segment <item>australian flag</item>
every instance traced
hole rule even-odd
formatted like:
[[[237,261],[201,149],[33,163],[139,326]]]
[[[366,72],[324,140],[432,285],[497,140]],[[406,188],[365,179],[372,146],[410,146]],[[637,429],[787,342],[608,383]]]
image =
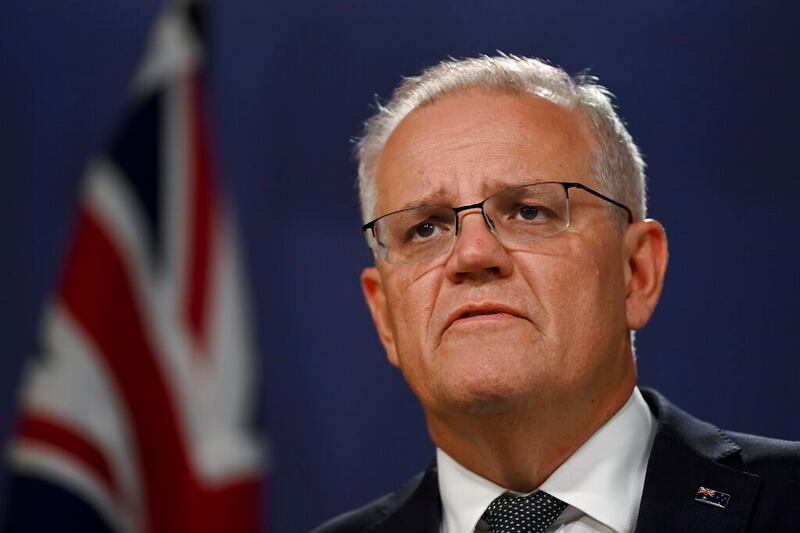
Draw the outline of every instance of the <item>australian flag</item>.
[[[236,230],[217,181],[203,68],[204,48],[199,7],[177,2],[164,5],[131,88],[129,107],[103,153],[88,161],[72,238],[57,287],[42,315],[40,353],[31,357],[20,394],[19,424],[9,452],[12,473],[5,524],[8,531],[243,532],[260,530],[264,519],[260,504],[265,486],[263,438],[254,423],[257,399],[255,362]]]
[[[695,496],[695,500],[704,503],[722,508],[726,508],[731,498],[729,494],[713,489],[702,487],[699,487]]]

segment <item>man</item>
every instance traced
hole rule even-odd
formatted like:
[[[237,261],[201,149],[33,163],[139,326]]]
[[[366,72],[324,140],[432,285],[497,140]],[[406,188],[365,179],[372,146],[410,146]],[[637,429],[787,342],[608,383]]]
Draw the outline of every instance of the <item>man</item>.
[[[571,79],[566,73],[535,59],[501,56],[445,62],[403,82],[387,105],[368,121],[359,149],[359,181],[366,236],[375,257],[375,266],[364,270],[361,284],[390,363],[398,367],[422,404],[437,453],[434,465],[392,494],[321,526],[320,532],[416,532],[447,533],[525,531],[784,531],[800,529],[800,445],[723,432],[678,410],[655,392],[638,390],[632,334],[648,322],[659,299],[667,264],[667,239],[662,225],[646,217],[644,166],[638,150],[611,105],[608,92],[589,78]]]

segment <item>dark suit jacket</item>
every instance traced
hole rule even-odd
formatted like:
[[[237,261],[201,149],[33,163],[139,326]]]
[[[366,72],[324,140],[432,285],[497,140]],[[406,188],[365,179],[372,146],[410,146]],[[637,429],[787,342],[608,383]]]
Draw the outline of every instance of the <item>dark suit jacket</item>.
[[[800,531],[800,443],[777,440],[737,433],[727,433],[678,409],[655,391],[643,389],[643,394],[657,421],[657,431],[648,464],[637,526],[638,532],[785,532]],[[359,509],[340,516],[319,527],[314,533],[438,533],[441,521],[441,508],[435,464],[407,482],[396,491]],[[727,493],[730,497],[726,509],[695,501],[700,486]]]

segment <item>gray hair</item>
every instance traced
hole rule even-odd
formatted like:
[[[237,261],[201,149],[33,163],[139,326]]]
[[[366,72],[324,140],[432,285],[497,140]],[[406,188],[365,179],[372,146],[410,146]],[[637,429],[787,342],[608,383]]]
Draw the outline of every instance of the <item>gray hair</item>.
[[[595,176],[606,194],[629,206],[636,220],[642,220],[646,214],[646,180],[644,170],[645,165],[639,150],[611,103],[612,93],[590,76],[571,77],[563,70],[538,59],[502,54],[494,57],[484,56],[459,60],[449,59],[429,68],[416,77],[405,78],[386,105],[379,105],[377,113],[365,122],[364,133],[357,146],[358,182],[362,215],[364,222],[376,217],[377,191],[375,171],[378,160],[386,142],[399,123],[416,108],[435,102],[448,94],[462,89],[474,87],[514,94],[530,94],[541,97],[564,108],[581,110],[591,122],[597,143],[594,165]]]

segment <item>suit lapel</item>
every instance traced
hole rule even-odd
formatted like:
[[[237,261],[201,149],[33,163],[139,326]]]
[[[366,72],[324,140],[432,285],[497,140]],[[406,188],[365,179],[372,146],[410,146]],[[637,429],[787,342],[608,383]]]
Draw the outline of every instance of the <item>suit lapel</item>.
[[[696,419],[673,406],[657,393],[644,389],[643,393],[658,422],[656,435],[648,464],[636,531],[646,532],[671,531],[690,532],[694,531],[741,532],[746,531],[752,506],[760,485],[759,477],[741,470],[740,448],[716,427]],[[722,508],[694,500],[701,487],[731,495],[726,507]]]
[[[398,500],[387,502],[384,512],[387,516],[376,528],[369,530],[382,533],[439,533],[441,521],[441,507],[436,466],[435,463],[426,470],[418,484],[409,491],[398,491]]]

